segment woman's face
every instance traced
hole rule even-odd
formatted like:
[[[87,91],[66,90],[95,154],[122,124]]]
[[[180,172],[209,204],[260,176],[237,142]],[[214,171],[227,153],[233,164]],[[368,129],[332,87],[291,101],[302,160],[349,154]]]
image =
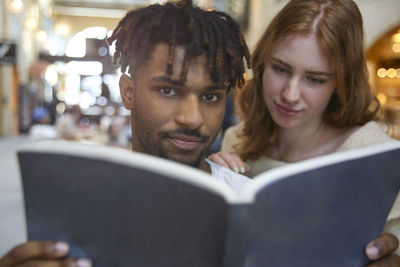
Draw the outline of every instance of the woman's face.
[[[263,97],[267,107],[275,123],[282,128],[296,128],[321,123],[323,115],[333,93],[335,88],[334,73],[330,60],[313,35],[292,34],[277,42],[271,52],[270,56],[266,61],[263,76]]]

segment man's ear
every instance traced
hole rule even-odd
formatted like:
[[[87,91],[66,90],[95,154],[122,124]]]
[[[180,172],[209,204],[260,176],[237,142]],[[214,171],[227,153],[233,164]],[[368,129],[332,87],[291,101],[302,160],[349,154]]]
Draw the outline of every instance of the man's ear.
[[[120,92],[120,93],[124,107],[129,110],[133,110],[133,100],[134,90],[135,84],[132,78],[125,74],[121,75],[119,82]]]

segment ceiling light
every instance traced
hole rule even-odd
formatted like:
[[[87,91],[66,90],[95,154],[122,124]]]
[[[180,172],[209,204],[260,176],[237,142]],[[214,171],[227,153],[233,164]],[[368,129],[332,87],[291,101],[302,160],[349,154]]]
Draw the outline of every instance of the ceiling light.
[[[400,43],[400,31],[399,33],[393,34],[392,37],[392,41],[395,43]]]
[[[15,13],[19,13],[23,10],[24,6],[22,1],[20,0],[12,0],[10,3],[9,8],[11,12]]]
[[[33,18],[28,18],[25,23],[25,25],[27,28],[32,30],[36,28],[37,24],[37,20]]]
[[[53,64],[49,64],[51,65],[47,66],[45,73],[45,80],[50,84],[48,85],[55,86],[58,82],[58,80],[59,78],[56,66]]]
[[[378,68],[377,75],[379,78],[384,78],[386,76],[387,72],[388,71],[384,68],[380,68],[379,70]]]
[[[56,33],[61,36],[67,36],[70,32],[70,28],[67,24],[61,23],[59,24],[57,24],[55,28]]]
[[[389,70],[388,68],[387,75],[389,78],[395,78],[397,74],[397,72],[394,68],[390,68]]]
[[[397,53],[400,53],[400,43],[394,43],[392,47],[392,50]]]
[[[46,32],[41,30],[42,31],[38,31],[36,34],[36,39],[40,42],[42,42],[46,40],[47,38],[47,34]]]

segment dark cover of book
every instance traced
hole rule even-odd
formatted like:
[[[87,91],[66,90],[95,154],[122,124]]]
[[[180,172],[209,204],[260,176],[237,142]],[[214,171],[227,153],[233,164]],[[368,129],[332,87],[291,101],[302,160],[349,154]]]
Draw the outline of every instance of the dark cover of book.
[[[362,149],[333,154],[278,168],[259,175],[239,192],[235,192],[226,185],[214,179],[209,175],[193,168],[159,158],[114,148],[57,141],[48,141],[32,145],[18,153],[23,183],[28,234],[28,240],[63,240],[71,245],[70,257],[90,257],[97,267],[122,266],[204,267],[315,266],[363,266],[367,261],[363,251],[367,243],[380,235],[387,217],[400,187],[400,143],[395,141]]]

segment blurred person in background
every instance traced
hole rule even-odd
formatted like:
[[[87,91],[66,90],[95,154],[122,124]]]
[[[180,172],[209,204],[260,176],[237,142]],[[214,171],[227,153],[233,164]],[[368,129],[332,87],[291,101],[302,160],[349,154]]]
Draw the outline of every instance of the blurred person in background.
[[[41,106],[42,107],[37,107],[33,109],[32,116],[32,125],[29,131],[29,139],[32,141],[37,141],[47,139],[55,139],[57,138],[57,134],[55,130],[53,125],[51,125],[51,115],[49,110],[45,107]]]
[[[80,121],[82,116],[80,107],[77,105],[73,105],[75,106],[68,107],[62,115],[58,117],[55,126],[58,138],[65,139],[63,140],[77,141],[88,138],[89,139],[96,135],[98,132],[93,129],[80,127]]]
[[[80,138],[79,134],[78,133],[80,130],[79,126],[79,122],[81,117],[81,112],[79,106],[75,105],[76,106],[68,107],[62,115],[57,119],[55,128],[59,137],[66,140],[75,140]]]
[[[130,141],[129,137],[130,133],[130,128],[129,121],[127,118],[123,117],[117,117],[112,120],[108,127],[107,134],[108,138],[107,145],[109,145],[122,148],[131,148],[130,145]]]

